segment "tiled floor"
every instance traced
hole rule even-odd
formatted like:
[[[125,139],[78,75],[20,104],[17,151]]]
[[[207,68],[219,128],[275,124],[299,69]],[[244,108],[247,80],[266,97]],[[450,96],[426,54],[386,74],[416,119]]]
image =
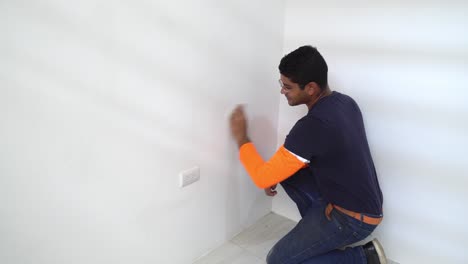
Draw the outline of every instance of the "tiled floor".
[[[266,256],[273,245],[286,234],[295,226],[296,222],[276,214],[270,213],[220,247],[198,260],[192,264],[265,264]],[[388,264],[398,264],[389,260]]]
[[[267,254],[271,248],[277,241],[291,230],[295,226],[296,222],[273,213],[270,213],[223,245],[197,261],[193,264],[264,264]]]

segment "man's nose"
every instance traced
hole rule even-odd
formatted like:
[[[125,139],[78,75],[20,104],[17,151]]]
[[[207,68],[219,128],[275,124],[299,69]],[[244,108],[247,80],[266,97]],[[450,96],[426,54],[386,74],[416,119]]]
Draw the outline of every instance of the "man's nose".
[[[281,94],[285,94],[286,93],[284,88],[282,86],[280,92]]]

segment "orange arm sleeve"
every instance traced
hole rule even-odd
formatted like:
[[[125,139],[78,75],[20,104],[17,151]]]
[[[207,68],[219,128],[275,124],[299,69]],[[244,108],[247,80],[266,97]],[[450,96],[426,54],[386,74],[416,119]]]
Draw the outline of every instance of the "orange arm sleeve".
[[[307,164],[301,161],[295,156],[282,146],[277,151],[269,161],[265,162],[257,151],[253,143],[249,142],[241,146],[239,151],[240,159],[243,165],[257,187],[264,189],[280,182],[291,176],[296,172],[307,165]]]

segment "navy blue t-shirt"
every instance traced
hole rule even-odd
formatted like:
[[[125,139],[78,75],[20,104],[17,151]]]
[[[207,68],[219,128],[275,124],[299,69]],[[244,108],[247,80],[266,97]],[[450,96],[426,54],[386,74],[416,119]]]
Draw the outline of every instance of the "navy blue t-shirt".
[[[291,152],[305,159],[310,161],[311,181],[316,181],[320,193],[326,201],[352,211],[378,215],[382,214],[382,207],[383,199],[367,140],[361,112],[356,102],[349,96],[333,91],[332,94],[321,99],[309,110],[308,114],[299,120],[292,129],[286,138],[284,147]]]

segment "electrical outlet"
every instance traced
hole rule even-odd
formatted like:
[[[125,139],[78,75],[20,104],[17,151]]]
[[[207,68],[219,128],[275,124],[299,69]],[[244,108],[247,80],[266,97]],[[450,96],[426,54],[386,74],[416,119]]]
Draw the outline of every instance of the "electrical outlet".
[[[196,167],[183,171],[179,173],[179,187],[181,187],[181,188],[191,184],[199,180],[200,178],[200,169],[197,165]]]

